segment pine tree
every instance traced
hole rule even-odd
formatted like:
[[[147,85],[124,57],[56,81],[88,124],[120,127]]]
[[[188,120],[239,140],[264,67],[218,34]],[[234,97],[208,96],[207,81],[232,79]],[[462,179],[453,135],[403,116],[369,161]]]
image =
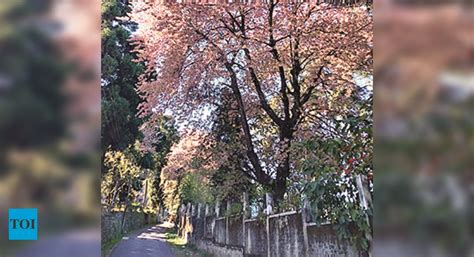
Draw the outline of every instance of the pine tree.
[[[133,47],[129,41],[130,35],[136,28],[136,24],[126,19],[127,15],[132,9],[128,0],[106,0],[102,2],[102,52],[102,79],[101,83],[102,99],[102,148],[104,153],[109,146],[112,150],[122,150],[132,144],[141,137],[139,130],[142,120],[136,114],[137,107],[140,102],[140,98],[135,89],[139,76],[143,71],[143,64],[132,61],[137,57],[132,51]]]

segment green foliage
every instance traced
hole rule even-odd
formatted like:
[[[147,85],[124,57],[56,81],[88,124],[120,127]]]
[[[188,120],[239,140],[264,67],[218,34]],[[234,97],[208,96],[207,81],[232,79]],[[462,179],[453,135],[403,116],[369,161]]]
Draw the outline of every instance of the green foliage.
[[[337,233],[340,238],[349,239],[359,250],[369,250],[369,242],[365,235],[372,233],[372,206],[365,210],[361,208],[356,181],[357,175],[362,174],[367,176],[371,179],[373,170],[372,159],[373,144],[371,131],[372,127],[372,98],[370,92],[364,92],[360,91],[353,93],[349,108],[342,114],[328,115],[321,118],[327,128],[335,128],[334,134],[328,129],[323,134],[310,137],[295,144],[293,151],[303,157],[296,165],[301,172],[307,179],[304,185],[304,190],[311,204],[312,215],[315,222],[319,224],[326,223],[336,224]]]
[[[146,161],[141,165],[147,168],[155,171],[152,184],[152,191],[151,200],[154,207],[158,207],[162,203],[164,202],[164,195],[163,190],[161,186],[161,171],[167,162],[167,157],[171,150],[172,145],[179,140],[178,133],[172,120],[168,117],[163,117],[155,128],[156,134],[159,134],[159,139],[152,143],[153,150],[152,152],[148,152],[145,157]]]
[[[170,149],[172,143],[175,138],[176,132],[172,124],[170,124],[165,138],[162,139],[161,145],[163,148],[156,149],[152,152],[141,149],[141,144],[138,140],[132,145],[121,151],[114,151],[110,149],[106,152],[103,160],[104,168],[102,179],[102,186],[101,190],[104,203],[110,208],[118,208],[124,204],[132,204],[142,192],[142,188],[145,180],[151,181],[150,190],[147,189],[147,195],[140,196],[150,200],[143,205],[139,204],[134,204],[138,207],[156,209],[163,201],[163,194],[160,187],[160,172],[163,166],[166,162],[166,156]]]
[[[145,199],[150,200],[150,204],[146,203],[144,207],[156,208],[162,202],[163,194],[160,188],[160,171],[166,163],[166,156],[172,145],[177,139],[177,132],[171,118],[163,117],[157,121],[152,131],[158,136],[152,143],[152,149],[143,149],[142,145],[143,135],[139,129],[145,119],[138,117],[138,107],[141,102],[141,98],[136,91],[139,76],[143,73],[144,67],[142,63],[133,61],[137,57],[129,41],[131,34],[136,28],[136,24],[126,18],[132,9],[128,0],[104,0],[101,5],[102,21],[101,29],[102,39],[102,75],[101,79],[102,102],[102,137],[103,167],[102,198],[110,208],[118,207],[123,204],[140,205],[132,202],[139,194],[146,180],[151,181],[150,190],[146,189],[147,195],[142,195]]]
[[[203,182],[203,177],[196,173],[188,173],[184,175],[181,181],[179,191],[181,198],[181,202],[203,203],[207,203],[211,201],[211,197],[210,188],[205,186]]]
[[[119,207],[123,204],[126,204],[133,200],[134,196],[138,193],[141,188],[141,172],[140,168],[137,164],[137,162],[132,153],[133,149],[128,149],[125,151],[109,151],[105,153],[104,165],[107,171],[102,179],[101,189],[103,197],[107,204],[110,208]]]
[[[237,215],[241,214],[243,210],[243,206],[241,202],[232,202],[230,206],[230,210],[227,210],[226,208],[224,215],[226,216],[230,216]]]
[[[102,95],[102,148],[104,152],[109,146],[113,150],[122,150],[126,148],[142,137],[139,131],[139,127],[143,122],[141,118],[137,117],[137,107],[141,100],[135,89],[139,77],[143,72],[143,64],[132,61],[137,57],[132,51],[133,47],[129,42],[131,33],[137,25],[124,19],[131,10],[128,1],[114,0],[107,0],[102,2],[102,23],[101,27],[102,39],[102,47],[101,51],[102,63],[102,83],[101,87]]]

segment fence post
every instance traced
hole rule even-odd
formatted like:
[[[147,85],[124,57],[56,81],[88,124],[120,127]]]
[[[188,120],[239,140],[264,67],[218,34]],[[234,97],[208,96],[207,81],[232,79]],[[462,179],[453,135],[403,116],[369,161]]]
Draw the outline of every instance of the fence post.
[[[215,240],[216,235],[215,233],[216,219],[219,218],[220,214],[220,203],[218,200],[215,204],[215,214],[213,219],[212,230],[213,240]]]
[[[303,198],[304,199],[303,206],[301,214],[302,216],[304,245],[304,249],[305,257],[309,257],[309,242],[307,228],[308,227],[307,223],[311,221],[310,210],[309,203],[308,199],[306,195],[304,195]]]
[[[220,216],[220,203],[218,200],[215,204],[215,214],[216,218],[219,218]]]
[[[249,196],[247,192],[244,192],[243,195],[243,217],[244,219],[248,219],[250,217],[249,204]]]
[[[267,216],[266,219],[266,225],[267,243],[267,256],[270,257],[271,257],[271,253],[270,251],[271,247],[270,242],[270,225],[269,223],[270,219],[270,215],[273,214],[273,199],[271,194],[270,193],[266,193],[265,197],[266,207],[266,211],[265,211]]]
[[[204,238],[207,238],[207,218],[209,214],[209,204],[206,203],[205,205],[204,214],[204,219],[203,223],[204,227],[204,232],[203,234]]]
[[[226,202],[226,213],[227,211],[226,215],[229,215],[231,210],[231,202],[232,201],[228,200]]]
[[[178,235],[181,237],[183,237],[183,232],[185,217],[186,209],[186,205],[183,203],[180,208],[178,214],[179,214],[177,218],[178,218]]]
[[[186,204],[183,203],[180,210],[180,221],[182,221],[185,216],[186,212]]]
[[[246,223],[246,219],[250,218],[249,205],[249,196],[247,192],[244,192],[242,201],[243,203],[242,226],[242,241],[244,254],[244,256],[246,252],[247,238],[245,232],[246,232],[245,227]]]
[[[226,237],[225,240],[226,244],[229,244],[229,219],[231,208],[231,204],[230,200],[227,200],[226,203],[226,213],[225,217],[226,227],[226,234],[225,232]]]
[[[200,203],[198,203],[197,214],[197,218],[201,218],[202,214],[202,204]]]
[[[364,175],[359,174],[356,178],[356,183],[359,193],[360,203],[361,207],[363,210],[367,210],[371,205],[372,207],[372,201],[369,189],[369,186],[368,181],[366,176]],[[368,231],[365,235],[369,243],[368,255],[371,257],[372,255],[372,245],[373,241],[372,234]],[[366,222],[370,228],[370,222],[369,217],[370,216],[366,215]]]
[[[193,206],[191,202],[188,202],[186,212],[186,217],[184,221],[185,223],[185,228],[184,226],[185,232],[185,241],[188,242],[190,241],[190,237],[188,229],[189,227],[189,223],[191,223],[192,217],[192,208]]]
[[[273,214],[273,197],[270,193],[266,193],[265,197],[266,199],[266,214],[269,215]]]
[[[188,202],[186,210],[186,217],[190,217],[191,213],[192,206],[191,202]]]

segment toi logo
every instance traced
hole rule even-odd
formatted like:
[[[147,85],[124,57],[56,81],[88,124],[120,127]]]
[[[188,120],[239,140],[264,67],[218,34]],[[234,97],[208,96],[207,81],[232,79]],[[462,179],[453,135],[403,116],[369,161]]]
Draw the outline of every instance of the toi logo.
[[[9,209],[9,240],[37,240],[37,209],[27,208],[21,209]]]

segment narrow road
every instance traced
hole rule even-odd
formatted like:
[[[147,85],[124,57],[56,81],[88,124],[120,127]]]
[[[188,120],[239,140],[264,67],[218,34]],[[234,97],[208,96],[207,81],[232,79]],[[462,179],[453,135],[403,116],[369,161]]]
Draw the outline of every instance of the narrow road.
[[[169,226],[169,224],[160,224],[144,229],[125,237],[115,246],[109,257],[174,257],[170,247],[166,241],[165,231]]]

